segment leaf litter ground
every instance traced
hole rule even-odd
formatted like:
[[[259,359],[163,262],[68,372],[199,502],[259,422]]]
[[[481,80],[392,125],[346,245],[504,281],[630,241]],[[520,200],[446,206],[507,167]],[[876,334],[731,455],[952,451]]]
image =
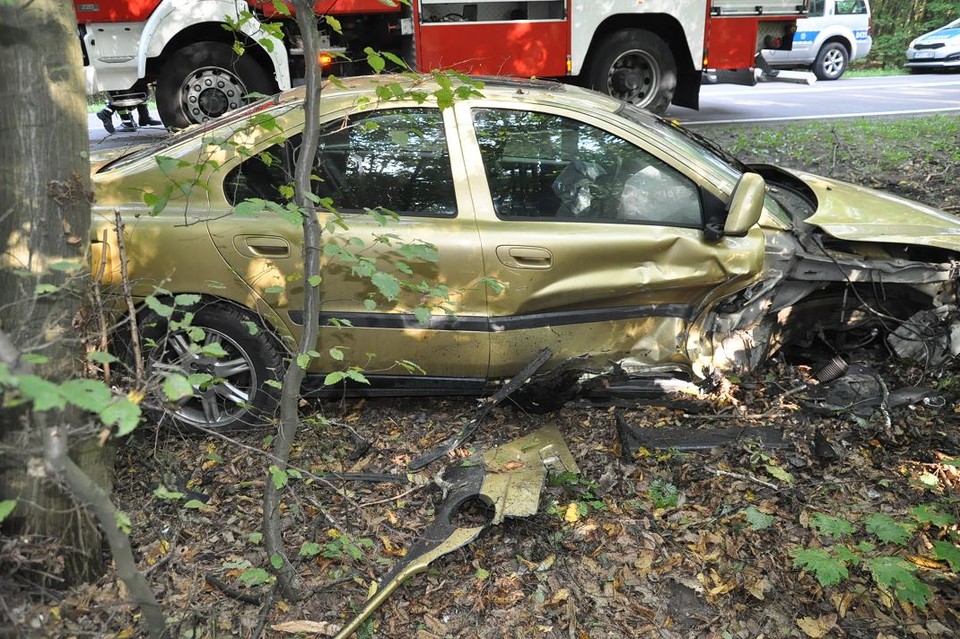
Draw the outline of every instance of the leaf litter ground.
[[[433,479],[445,464],[550,424],[560,428],[582,472],[545,488],[537,516],[506,521],[402,586],[359,632],[362,637],[433,639],[443,637],[724,637],[950,637],[960,635],[960,564],[949,548],[956,549],[960,478],[951,460],[960,455],[960,388],[950,371],[935,374],[888,360],[879,348],[867,348],[857,357],[876,366],[889,387],[926,386],[945,402],[920,402],[865,416],[816,414],[802,406],[810,369],[777,358],[752,376],[727,385],[687,410],[651,405],[608,406],[576,401],[553,413],[538,416],[509,405],[495,409],[468,446],[426,468],[402,484],[293,480],[285,492],[286,545],[304,581],[303,600],[262,602],[270,584],[258,582],[269,563],[260,543],[260,500],[267,467],[265,432],[249,433],[227,440],[145,429],[119,449],[115,499],[133,523],[130,541],[172,624],[172,636],[325,636],[344,623],[366,598],[370,584],[391,567],[431,521],[442,496]],[[326,418],[302,430],[290,463],[309,472],[381,472],[405,476],[408,461],[462,429],[478,410],[469,399],[407,399],[307,403],[303,413]],[[41,592],[16,574],[0,584],[1,614],[10,618],[22,636],[136,636],[138,615],[112,572],[96,583],[61,593]],[[617,413],[623,422],[644,428],[772,426],[783,430],[786,448],[768,449],[741,439],[710,451],[642,450],[632,459],[623,457],[615,426]],[[805,168],[882,187],[950,210],[960,205],[958,165],[939,158],[934,167],[909,161],[897,175],[859,175],[859,169],[828,163],[826,152]],[[39,562],[56,550],[4,539],[4,561]],[[720,131],[714,136],[729,143],[735,134]],[[159,498],[160,486],[181,498]]]

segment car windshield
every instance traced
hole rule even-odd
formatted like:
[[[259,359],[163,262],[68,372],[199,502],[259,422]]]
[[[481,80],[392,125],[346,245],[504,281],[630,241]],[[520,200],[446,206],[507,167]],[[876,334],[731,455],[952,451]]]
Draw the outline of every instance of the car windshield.
[[[651,131],[659,137],[664,138],[673,146],[679,148],[684,152],[706,162],[723,176],[729,179],[731,185],[736,184],[744,172],[753,172],[747,165],[715,143],[701,135],[685,128],[674,122],[649,113],[625,102],[618,113],[630,121]],[[765,199],[765,209],[782,223],[788,226],[792,224],[789,205],[781,198],[775,197],[769,190]]]
[[[630,121],[651,131],[658,137],[666,139],[670,145],[677,147],[683,152],[705,161],[735,184],[743,173],[750,171],[742,162],[713,142],[702,136],[681,126],[677,123],[652,114],[625,102],[617,113]]]
[[[167,136],[155,144],[140,148],[130,153],[119,157],[100,168],[98,173],[119,168],[157,154],[163,150],[208,134],[213,130],[236,122],[245,120],[256,114],[269,108],[277,103],[277,96],[264,98],[231,112],[221,118],[215,118],[201,124],[192,126]]]

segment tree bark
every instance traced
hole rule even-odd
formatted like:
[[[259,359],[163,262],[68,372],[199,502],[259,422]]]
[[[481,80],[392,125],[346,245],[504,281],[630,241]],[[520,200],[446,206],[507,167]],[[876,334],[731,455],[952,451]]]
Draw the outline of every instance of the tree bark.
[[[82,65],[73,6],[63,0],[13,0],[0,5],[0,148],[0,329],[9,334],[18,351],[45,358],[35,364],[36,372],[53,381],[78,376],[82,370],[81,309],[88,285],[89,206],[90,198],[87,114],[81,73]],[[42,479],[42,437],[28,410],[0,411],[0,499],[19,499],[14,515],[4,524],[16,527],[19,534],[51,536],[61,540],[64,562],[61,585],[85,581],[102,572],[101,536],[92,519],[53,483]],[[101,482],[109,481],[108,452],[94,441],[80,443],[70,452],[76,462]],[[66,419],[75,425],[80,420],[67,414]]]
[[[319,335],[320,288],[311,282],[320,274],[321,237],[322,233],[314,203],[307,195],[311,192],[311,181],[319,138],[320,126],[319,118],[321,90],[320,65],[308,63],[316,60],[320,49],[318,28],[311,0],[292,0],[303,42],[304,57],[307,61],[305,77],[305,124],[300,155],[295,170],[295,201],[303,214],[304,260],[304,329],[298,347],[298,354],[305,354],[316,349]],[[297,576],[284,551],[279,507],[281,499],[280,491],[269,477],[264,492],[263,507],[265,548],[271,557],[278,556],[282,558],[282,565],[277,571],[278,584],[284,597],[294,600],[300,596]],[[280,407],[280,427],[273,446],[273,454],[281,471],[285,471],[291,447],[300,424],[298,409],[301,385],[306,372],[294,358],[290,362],[284,376]]]

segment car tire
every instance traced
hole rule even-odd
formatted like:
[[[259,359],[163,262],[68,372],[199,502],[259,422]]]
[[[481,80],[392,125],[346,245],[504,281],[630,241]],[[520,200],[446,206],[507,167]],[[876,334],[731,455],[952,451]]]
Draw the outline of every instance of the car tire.
[[[168,128],[177,129],[212,119],[240,106],[245,102],[245,96],[252,93],[273,94],[277,89],[269,75],[250,54],[238,56],[229,45],[218,42],[198,42],[180,49],[167,60],[158,78],[156,89],[157,108],[162,121]]]
[[[244,311],[225,302],[175,309],[169,320],[152,310],[146,310],[138,320],[143,348],[143,358],[154,393],[152,403],[159,409],[161,419],[169,418],[178,426],[199,430],[234,431],[257,426],[276,413],[279,391],[275,383],[283,375],[283,359],[281,347],[273,335]],[[173,401],[169,400],[163,389],[163,379],[172,372],[187,376],[198,373],[211,375],[214,381],[208,384],[194,384],[194,395]],[[191,345],[207,346],[218,343],[227,354],[219,357],[198,353]],[[203,331],[188,336],[188,332],[198,328]],[[178,327],[186,321],[186,328]]]
[[[818,53],[813,66],[813,71],[818,80],[838,80],[843,74],[848,66],[849,56],[846,49],[842,44],[835,42],[829,42],[822,47]]]
[[[673,54],[663,39],[651,32],[640,29],[625,29],[614,33],[601,44],[592,55],[588,68],[587,81],[590,88],[634,104],[655,113],[663,113],[671,103],[677,84],[677,69]]]

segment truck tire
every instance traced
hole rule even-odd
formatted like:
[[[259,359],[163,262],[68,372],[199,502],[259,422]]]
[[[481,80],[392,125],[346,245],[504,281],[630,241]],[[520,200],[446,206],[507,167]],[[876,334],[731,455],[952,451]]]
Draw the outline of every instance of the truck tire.
[[[820,49],[814,63],[813,70],[816,77],[820,80],[836,80],[840,78],[847,68],[849,57],[846,48],[841,44],[837,42],[828,42]]]
[[[166,62],[159,76],[156,89],[157,108],[162,121],[168,128],[177,129],[212,119],[240,106],[245,102],[245,96],[252,93],[273,94],[276,88],[269,75],[251,55],[238,56],[229,45],[218,42],[197,42],[177,51]]]
[[[677,72],[675,60],[667,44],[658,36],[648,31],[639,29],[625,29],[614,33],[603,41],[591,56],[588,74],[589,87],[593,89],[634,104],[658,114],[664,112],[671,102],[677,85]]]

